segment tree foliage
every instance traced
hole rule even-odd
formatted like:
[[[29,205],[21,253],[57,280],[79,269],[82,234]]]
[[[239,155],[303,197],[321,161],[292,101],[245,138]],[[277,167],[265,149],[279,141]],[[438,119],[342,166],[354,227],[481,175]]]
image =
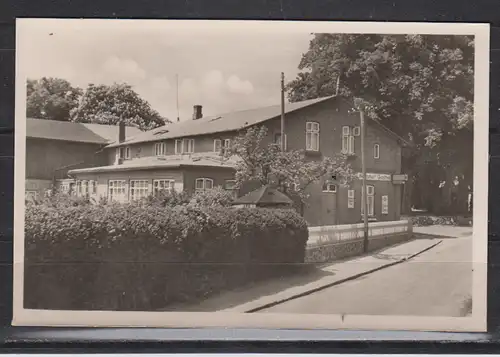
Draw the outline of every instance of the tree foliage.
[[[143,130],[149,130],[163,125],[168,121],[152,108],[148,102],[143,99],[127,84],[115,84],[110,86],[90,84],[82,95],[78,106],[71,112],[71,121],[77,122],[92,123],[115,125],[122,121],[131,126],[135,126]]]
[[[472,183],[472,153],[474,58],[474,42],[472,37],[453,35],[385,35],[345,34],[315,34],[310,43],[309,49],[303,56],[299,64],[300,74],[287,85],[290,101],[296,101],[337,94],[348,98],[361,97],[368,105],[367,117],[381,122],[399,135],[411,145],[405,150],[403,168],[410,176],[408,195],[415,189],[411,185],[420,181],[415,187],[430,188],[425,192],[434,192],[435,200],[442,200],[442,204],[450,209],[455,204],[463,206],[463,202],[453,202],[453,190],[461,191],[462,201]],[[440,195],[435,196],[435,189],[439,189]],[[453,183],[458,179],[459,184]]]
[[[82,89],[72,86],[67,80],[56,78],[48,78],[44,77],[38,80],[32,80],[28,79],[27,84],[27,104],[26,102],[27,117],[31,118],[57,120],[58,121],[68,121],[72,110],[78,106],[79,99],[82,93]]]
[[[262,185],[270,185],[276,187],[280,190],[293,196],[298,196],[303,202],[308,198],[307,187],[311,184],[321,179],[326,175],[334,176],[342,184],[348,184],[352,178],[351,167],[347,164],[345,155],[339,155],[333,158],[327,157],[317,160],[308,158],[305,152],[301,150],[289,150],[283,152],[278,144],[265,144],[265,139],[267,135],[267,130],[265,126],[257,127],[253,126],[247,129],[239,134],[233,141],[230,148],[225,151],[225,158],[237,157],[235,180],[236,180],[236,187],[240,188],[244,182],[258,182]]]

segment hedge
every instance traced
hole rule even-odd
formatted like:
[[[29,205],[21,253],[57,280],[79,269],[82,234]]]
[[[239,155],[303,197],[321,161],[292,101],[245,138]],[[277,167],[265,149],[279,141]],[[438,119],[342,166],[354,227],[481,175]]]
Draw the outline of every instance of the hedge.
[[[83,205],[74,206],[28,205],[26,209],[25,238],[25,308],[46,309],[95,310],[156,310],[176,303],[195,302],[211,294],[252,282],[295,272],[303,264],[308,233],[305,221],[293,211],[250,208],[238,209],[223,207],[200,208],[191,206],[165,207],[131,204]]]
[[[413,216],[409,217],[413,225],[417,227],[420,226],[442,225],[461,226],[468,226],[472,225],[472,216],[439,216],[421,215]]]

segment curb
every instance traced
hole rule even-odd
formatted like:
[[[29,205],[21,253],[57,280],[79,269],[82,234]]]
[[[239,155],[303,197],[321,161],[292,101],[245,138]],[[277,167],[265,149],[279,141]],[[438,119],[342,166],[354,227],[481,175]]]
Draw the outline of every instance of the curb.
[[[306,296],[314,293],[340,284],[349,281],[354,280],[361,277],[372,273],[392,266],[397,265],[412,259],[425,252],[433,248],[442,243],[442,239],[436,243],[414,254],[396,261],[392,262],[364,272],[356,274],[346,278],[335,281],[307,291],[290,296],[290,297],[268,303],[255,308],[249,309],[243,313],[251,313],[260,311],[280,304],[285,302]]]

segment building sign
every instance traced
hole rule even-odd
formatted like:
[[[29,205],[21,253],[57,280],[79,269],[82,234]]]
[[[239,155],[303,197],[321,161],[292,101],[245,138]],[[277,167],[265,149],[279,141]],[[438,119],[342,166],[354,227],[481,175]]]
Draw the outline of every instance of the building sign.
[[[382,214],[388,214],[388,207],[389,203],[388,196],[386,195],[384,195],[381,197],[382,201],[381,208]]]
[[[395,174],[393,175],[392,176],[392,180],[394,184],[404,184],[407,180],[408,182],[408,175],[404,174]]]
[[[393,179],[392,178],[390,174],[388,174],[370,173],[366,173],[366,177],[367,181],[385,181],[389,182]],[[357,174],[357,175],[359,179],[363,179],[363,175],[360,173]]]

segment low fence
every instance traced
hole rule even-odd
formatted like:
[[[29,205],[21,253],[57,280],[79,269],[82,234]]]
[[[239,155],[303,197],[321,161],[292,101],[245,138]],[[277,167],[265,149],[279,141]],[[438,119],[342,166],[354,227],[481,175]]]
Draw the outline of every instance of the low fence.
[[[364,224],[354,224],[352,225],[324,226],[320,227],[310,227],[305,262],[316,263],[328,262],[364,254]],[[409,240],[413,237],[412,221],[402,221],[378,222],[369,223],[368,230],[368,251],[372,251]]]

